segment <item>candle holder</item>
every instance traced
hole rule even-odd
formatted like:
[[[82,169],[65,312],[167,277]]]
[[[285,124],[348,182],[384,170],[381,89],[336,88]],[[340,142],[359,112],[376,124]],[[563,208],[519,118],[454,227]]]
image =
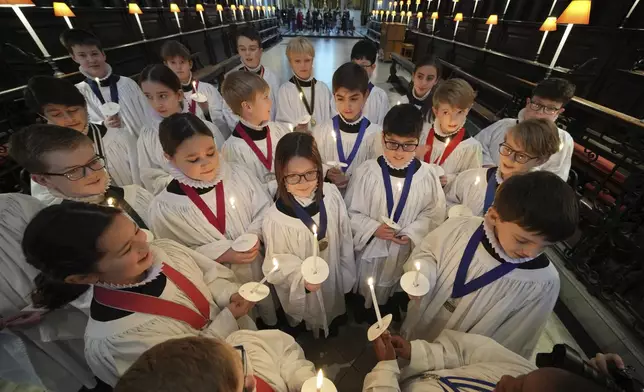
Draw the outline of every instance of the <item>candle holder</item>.
[[[118,103],[112,102],[105,102],[107,103],[100,105],[100,110],[103,115],[107,117],[113,116],[119,113],[120,111],[120,106]]]
[[[327,165],[337,169],[343,168],[347,168],[349,166],[346,163],[338,161],[330,161],[326,162],[326,166]]]
[[[468,207],[464,205],[453,205],[448,211],[448,218],[461,217],[469,217],[474,216],[472,210]]]
[[[254,282],[248,282],[241,286],[238,292],[243,298],[250,302],[258,302],[269,296],[270,290],[268,286],[262,283]]]
[[[337,392],[337,389],[331,380],[327,378],[322,378],[322,382],[320,387],[318,377],[311,377],[305,381],[302,387],[301,392]]]
[[[240,236],[232,243],[231,248],[236,252],[246,252],[253,248],[257,244],[258,238],[257,234],[247,233]]]
[[[400,282],[402,287],[405,292],[411,296],[417,297],[421,297],[425,295],[429,292],[429,280],[418,270],[414,271],[410,271],[404,274],[401,278]]]
[[[378,321],[371,326],[370,327],[367,332],[367,336],[369,341],[374,341],[379,337],[386,331],[387,331],[394,317],[390,314],[383,316],[379,323]],[[375,303],[374,306],[378,306]]]
[[[329,274],[329,267],[325,260],[318,256],[311,256],[304,260],[301,266],[301,272],[306,282],[313,284],[320,284],[324,282],[328,278]]]

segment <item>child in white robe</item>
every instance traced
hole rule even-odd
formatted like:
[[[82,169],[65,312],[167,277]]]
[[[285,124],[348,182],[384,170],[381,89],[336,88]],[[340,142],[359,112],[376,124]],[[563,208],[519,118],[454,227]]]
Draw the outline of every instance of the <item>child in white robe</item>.
[[[190,337],[164,342],[152,348],[142,355],[123,376],[115,388],[114,392],[137,392],[149,390],[157,392],[196,391],[236,391],[279,392],[300,391],[306,380],[315,377],[314,364],[305,359],[303,350],[292,337],[278,330],[265,331],[240,331],[232,333],[224,340],[200,337]]]
[[[372,123],[382,126],[384,118],[390,107],[388,95],[383,89],[375,85],[369,80],[368,87],[368,97],[363,110],[364,116],[368,118]],[[370,80],[372,78],[376,68],[378,49],[374,44],[367,40],[361,40],[354,45],[351,52],[351,61],[359,65],[365,69]]]
[[[230,130],[224,118],[223,108],[224,104],[222,96],[214,85],[193,78],[192,69],[193,63],[190,51],[180,42],[173,40],[165,42],[161,48],[161,57],[165,65],[169,67],[177,76],[181,80],[181,85],[185,100],[188,104],[188,112],[197,116],[201,119],[212,122],[220,131],[225,138],[229,137],[231,129]],[[206,96],[206,101],[202,102],[198,102],[192,99],[193,94],[200,93]]]
[[[566,239],[574,233],[578,220],[578,204],[574,191],[556,175],[542,170],[509,178],[499,187],[493,204],[484,217],[452,217],[427,236],[405,264],[405,271],[411,271],[417,261],[421,264],[421,272],[430,280],[430,291],[415,304],[411,304],[402,329],[405,336],[411,339],[418,338],[433,341],[444,328],[481,334],[492,338],[509,349],[527,358],[530,356],[559,295],[559,276],[556,269],[542,253],[546,246]]]
[[[90,122],[87,103],[84,97],[74,85],[65,79],[48,76],[36,76],[30,79],[24,93],[25,102],[30,109],[51,124],[74,129],[88,136],[92,139],[97,154],[105,157],[107,164],[107,169],[115,185],[122,186],[135,184],[141,185],[138,163],[138,156],[135,137],[125,129],[107,128],[102,125]],[[42,190],[36,186],[32,186],[32,195],[40,199]],[[47,200],[42,201],[49,205]]]
[[[93,372],[103,381],[112,386],[134,361],[149,348],[165,340],[188,336],[206,336],[223,338],[244,327],[254,329],[254,323],[245,315],[252,305],[239,296],[233,272],[220,264],[171,240],[158,240],[148,244],[146,234],[116,208],[74,202],[47,207],[31,221],[26,229],[22,245],[29,263],[42,272],[45,284],[59,289],[61,295],[54,295],[52,287],[35,305],[53,309],[74,298],[65,292],[67,286],[73,286],[74,290],[85,289],[91,284],[93,294],[89,320],[85,334],[85,356]],[[39,286],[35,294],[43,292]]]
[[[246,168],[256,176],[266,187],[273,198],[277,189],[277,184],[275,180],[274,156],[276,147],[281,137],[290,132],[284,125],[270,121],[271,111],[273,104],[271,97],[271,89],[267,82],[259,76],[245,71],[236,71],[227,75],[222,87],[222,93],[228,105],[240,121],[234,125],[232,136],[226,141],[221,149],[222,154],[227,162],[236,163]]]
[[[122,210],[143,229],[149,229],[148,207],[153,198],[150,193],[138,185],[129,185],[121,187],[111,185],[109,176],[105,169],[105,159],[96,153],[89,137],[72,129],[48,124],[34,124],[12,135],[11,139],[10,156],[31,174],[32,181],[40,185],[46,193],[50,205],[73,201],[113,206]]]
[[[327,121],[333,115],[332,98],[330,90],[324,82],[316,80],[313,74],[313,60],[315,56],[315,49],[309,40],[303,37],[298,37],[290,40],[286,49],[286,55],[294,75],[290,80],[281,86],[278,93],[276,121],[290,124],[298,131],[309,131],[317,125]]]
[[[422,114],[424,123],[422,137],[427,135],[433,121],[433,114],[432,109],[433,105],[432,96],[433,91],[441,76],[442,70],[439,62],[437,58],[432,56],[426,56],[416,62],[407,94],[401,97],[397,104],[406,103],[410,103],[420,110]]]
[[[158,127],[161,120],[174,114],[187,111],[189,106],[184,97],[179,78],[167,67],[160,64],[147,66],[141,73],[139,79],[143,92],[151,105],[157,113],[141,131],[137,146],[138,150],[141,179],[146,189],[154,194],[160,193],[173,178],[169,175],[170,167],[164,153],[158,137]],[[204,121],[213,134],[218,148],[222,146],[225,140],[218,128],[210,122]]]
[[[402,104],[393,107],[385,118],[381,141],[384,154],[377,159],[367,161],[360,166],[352,178],[345,198],[351,222],[358,275],[354,290],[364,298],[364,304],[356,307],[356,316],[359,322],[364,319],[364,314],[370,316],[374,312],[365,312],[364,308],[370,308],[372,303],[367,280],[373,278],[378,304],[399,320],[399,300],[390,298],[400,291],[399,280],[403,273],[402,268],[410,253],[430,231],[442,223],[445,218],[445,197],[437,177],[430,166],[414,158],[422,125],[421,112],[410,104]],[[382,216],[388,217],[399,226],[396,230],[383,222]]]
[[[312,132],[318,146],[324,167],[324,175],[325,179],[336,185],[339,189],[344,190],[348,184],[351,174],[366,160],[375,158],[380,155],[380,135],[381,127],[377,124],[373,123],[362,113],[368,96],[368,88],[369,78],[367,72],[358,64],[349,62],[342,65],[333,73],[333,95],[338,114],[332,118],[318,125]],[[339,163],[346,165],[342,167]]]
[[[297,327],[303,321],[316,338],[321,328],[326,336],[337,334],[337,327],[346,322],[345,294],[349,292],[355,282],[355,266],[350,223],[342,197],[336,186],[322,182],[322,164],[313,137],[307,133],[295,132],[286,135],[280,140],[276,152],[276,173],[278,181],[278,199],[265,216],[263,226],[266,254],[263,268],[266,275],[273,269],[273,258],[279,262],[279,269],[268,276],[268,281],[273,284],[291,327]],[[315,251],[329,266],[329,277],[319,285],[306,282],[301,270],[303,261],[313,255]],[[314,231],[318,240],[314,241]],[[314,242],[319,249],[314,250]]]
[[[153,229],[160,237],[172,239],[193,249],[211,259],[231,268],[240,282],[260,281],[263,277],[262,268],[263,256],[260,250],[263,216],[270,206],[271,200],[253,174],[235,164],[229,164],[221,158],[216,148],[211,131],[200,119],[189,113],[172,115],[161,123],[159,131],[160,142],[170,162],[173,179],[164,190],[154,198],[149,210]],[[270,296],[258,304],[257,309],[266,325],[276,325],[277,321],[273,302]],[[257,242],[247,252],[237,252],[231,247],[235,240],[246,233],[258,235]]]
[[[488,166],[500,165],[500,155],[497,146],[503,142],[506,132],[513,126],[520,122],[531,119],[541,118],[556,122],[558,116],[565,111],[564,107],[574,96],[576,86],[563,78],[549,78],[539,83],[534,89],[531,97],[526,99],[526,106],[518,113],[518,119],[502,119],[480,131],[475,137],[481,144],[483,148],[483,165]],[[574,147],[574,141],[570,134],[562,129],[558,128],[560,143],[558,152],[552,155],[539,169],[555,173],[565,181],[568,179]]]
[[[139,132],[152,112],[137,83],[128,77],[117,75],[112,72],[112,68],[106,61],[106,56],[100,41],[95,35],[80,29],[69,29],[61,34],[60,40],[72,58],[79,66],[79,71],[86,79],[76,85],[87,101],[91,123],[102,124],[108,128],[113,128],[130,133],[136,138]],[[115,115],[106,116],[101,109],[102,105],[111,102],[119,104],[120,108],[119,112]]]
[[[249,27],[241,30],[237,33],[236,42],[237,54],[240,56],[241,64],[226,74],[226,78],[233,72],[241,70],[254,73],[264,79],[270,88],[270,99],[273,103],[270,114],[270,121],[275,121],[276,113],[277,94],[282,84],[281,78],[275,73],[261,64],[261,59],[263,52],[261,35],[253,28]],[[232,131],[239,121],[239,116],[228,105],[224,104],[224,114],[229,127]]]
[[[470,137],[464,126],[466,121],[467,115],[473,104],[476,94],[470,85],[464,79],[450,79],[439,84],[432,97],[432,110],[435,117],[431,128],[421,133],[420,140],[421,146],[417,151],[417,157],[427,163],[440,166],[436,169],[440,176],[440,181],[443,186],[454,180],[457,174],[469,169],[481,167],[482,157],[482,148],[479,142]]]
[[[498,148],[501,158],[499,167],[481,168],[467,170],[459,174],[456,179],[445,187],[448,208],[454,205],[466,205],[475,216],[483,216],[493,202],[498,186],[510,177],[536,170],[554,154],[559,151],[559,139],[557,128],[553,122],[543,119],[534,119],[521,122],[510,128],[506,134],[503,142]]]

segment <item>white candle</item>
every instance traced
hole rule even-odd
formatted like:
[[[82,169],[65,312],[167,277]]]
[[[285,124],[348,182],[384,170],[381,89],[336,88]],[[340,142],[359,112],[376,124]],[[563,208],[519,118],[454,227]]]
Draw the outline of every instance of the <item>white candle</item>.
[[[447,138],[445,141],[445,147],[442,153],[441,154],[440,158],[438,162],[439,166],[443,160],[443,156],[444,156],[446,151],[448,147],[450,142],[450,138]]]
[[[368,280],[368,284],[370,288],[371,295],[374,308],[376,313],[378,325],[380,328],[382,325],[382,319],[378,305],[374,288],[373,278],[369,276]]]
[[[311,229],[313,233],[313,267],[316,273],[317,273],[318,269],[318,228],[315,224]]]
[[[418,282],[420,271],[420,262],[416,261],[415,263],[416,271],[414,282],[414,286],[418,286]]]
[[[217,11],[219,12],[220,20],[222,23],[223,21],[222,12],[221,10]]]
[[[323,374],[322,369],[320,369],[317,374],[316,387],[317,392],[320,392],[322,389],[324,378]]]
[[[261,285],[265,283],[270,276],[278,269],[278,262],[276,258],[273,258],[273,264],[274,266],[268,274],[251,290],[251,293],[254,293]]]
[[[393,196],[393,206],[392,210],[390,214],[390,220],[394,221],[394,217],[397,206],[398,205],[401,192],[402,188],[402,183],[398,182],[396,186],[396,192]],[[398,196],[398,198],[395,197]]]

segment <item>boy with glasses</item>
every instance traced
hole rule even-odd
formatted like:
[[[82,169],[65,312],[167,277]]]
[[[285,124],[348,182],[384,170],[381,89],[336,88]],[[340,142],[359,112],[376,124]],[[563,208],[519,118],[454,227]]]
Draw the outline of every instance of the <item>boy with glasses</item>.
[[[385,116],[389,110],[389,100],[386,92],[381,88],[376,86],[369,80],[368,89],[367,100],[364,107],[363,114],[374,123],[382,126]],[[369,79],[371,79],[376,68],[378,48],[368,40],[361,40],[354,45],[351,52],[351,61],[363,67],[367,72]]]
[[[558,78],[549,78],[539,83],[534,89],[531,97],[526,99],[526,107],[519,112],[518,119],[505,119],[498,121],[479,132],[475,137],[483,146],[483,165],[487,167],[499,165],[500,157],[498,146],[503,142],[506,132],[513,126],[525,120],[540,118],[555,122],[560,114],[565,111],[564,106],[574,97],[575,85],[564,79]],[[569,133],[559,128],[558,135],[560,140],[558,151],[549,158],[539,169],[553,172],[566,181],[568,179],[574,147],[574,141]]]
[[[383,314],[393,313],[394,320],[400,320],[399,307],[405,307],[407,296],[400,291],[399,280],[403,272],[402,267],[412,251],[427,234],[443,222],[445,218],[445,197],[439,181],[431,166],[423,163],[415,157],[423,122],[421,112],[411,104],[402,104],[393,107],[385,117],[383,132],[378,134],[384,152],[380,157],[367,161],[358,167],[351,179],[345,199],[351,221],[358,277],[354,290],[364,298],[364,305],[355,306],[356,318],[359,322],[368,317],[371,322],[375,322],[374,312],[365,310],[372,306],[368,279],[373,278],[377,300]]]
[[[231,333],[225,340],[203,337],[186,337],[166,341],[151,348],[140,356],[121,378],[113,392],[138,392],[145,391],[168,392],[186,391],[199,392],[234,392],[300,391],[305,381],[315,376],[314,365],[304,357],[304,352],[292,337],[278,330],[251,331],[244,330]]]
[[[445,191],[448,205],[462,204],[470,208],[474,215],[483,216],[488,209],[492,205],[497,187],[512,176],[538,170],[551,156],[559,151],[559,136],[557,128],[553,122],[545,119],[530,119],[519,123],[510,128],[506,134],[504,140],[498,147],[500,158],[500,165],[496,167],[471,169],[459,174],[454,181],[445,187]]]
[[[106,164],[105,158],[95,152],[92,141],[89,137],[73,129],[46,124],[44,125],[32,125],[12,135],[10,139],[10,156],[31,174],[32,181],[46,188],[53,198],[49,205],[62,203],[68,200],[104,205],[120,208],[143,229],[148,227],[148,207],[152,200],[152,195],[139,185],[128,185],[120,187],[110,185],[110,178],[105,168]]]

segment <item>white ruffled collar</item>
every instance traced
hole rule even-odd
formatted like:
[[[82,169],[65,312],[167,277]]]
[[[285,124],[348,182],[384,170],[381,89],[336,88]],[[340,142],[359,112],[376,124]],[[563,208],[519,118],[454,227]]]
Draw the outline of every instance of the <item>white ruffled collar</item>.
[[[484,218],[483,226],[485,235],[495,252],[505,261],[512,264],[519,264],[527,262],[535,258],[512,258],[506,254],[498,240],[494,232],[494,228],[487,223],[487,218]]]
[[[347,121],[341,114],[338,115],[341,120],[346,124],[352,126],[357,124],[361,122],[364,117],[365,116],[361,113],[360,117],[356,120],[352,122]]]
[[[243,64],[243,66],[247,71],[251,72],[256,73],[260,71],[262,67],[261,63],[255,68],[250,68],[245,64]]]
[[[190,73],[189,79],[188,83],[181,83],[181,85],[185,87],[186,86],[191,86],[191,85],[193,81],[193,75],[191,71]]]
[[[201,189],[210,188],[215,186],[222,181],[222,159],[219,160],[220,164],[217,170],[215,178],[211,181],[207,182],[193,179],[187,176],[172,164],[170,163],[168,164],[169,168],[169,174],[180,183],[191,187]]]
[[[312,72],[310,77],[306,79],[303,79],[298,76],[296,75],[298,74],[293,73],[294,77],[298,80],[304,82],[308,82],[312,81],[314,77]]]
[[[146,275],[143,280],[137,283],[131,284],[115,284],[102,282],[98,282],[94,284],[94,286],[103,287],[109,289],[123,289],[137,287],[142,286],[156,279],[162,272],[163,262],[156,262],[156,258],[153,264],[145,273]],[[152,252],[152,249],[149,250]],[[154,254],[151,255],[154,257]]]
[[[444,133],[441,128],[437,117],[435,120],[434,118],[433,126],[434,132],[438,135],[442,137],[452,137],[455,135],[463,128],[464,124],[463,124],[454,132],[450,134]]]
[[[240,116],[240,121],[243,126],[244,124],[244,126],[257,131],[261,131],[268,123],[269,122],[262,122],[262,124],[258,125],[254,125],[246,121],[242,118]]]
[[[415,92],[415,89],[412,89],[412,96],[416,99],[420,101],[425,101],[425,100],[429,95],[431,93],[431,89],[422,97],[418,97]]]
[[[395,170],[403,170],[409,167],[414,160],[414,159],[413,155],[412,157],[407,163],[400,167],[397,167],[390,162],[384,154],[383,153],[383,158],[388,167]]]
[[[521,122],[525,120],[525,108],[524,108],[520,110],[517,117],[519,122]]]
[[[501,173],[500,168],[497,168],[497,170],[495,170],[495,178],[498,185],[500,185],[502,184],[504,180],[501,176]]]
[[[107,73],[105,77],[101,78],[99,78],[99,81],[102,81],[108,78],[112,75],[112,68],[110,64],[106,63]],[[97,78],[90,75],[84,70],[79,65],[79,72],[89,79],[94,80]]]
[[[71,197],[63,194],[57,190],[53,188],[48,188],[49,193],[56,198],[73,201],[91,204],[98,204],[102,203],[105,199],[105,193],[111,184],[111,179],[105,168],[104,169],[107,179],[105,189],[103,193],[81,197]]]

